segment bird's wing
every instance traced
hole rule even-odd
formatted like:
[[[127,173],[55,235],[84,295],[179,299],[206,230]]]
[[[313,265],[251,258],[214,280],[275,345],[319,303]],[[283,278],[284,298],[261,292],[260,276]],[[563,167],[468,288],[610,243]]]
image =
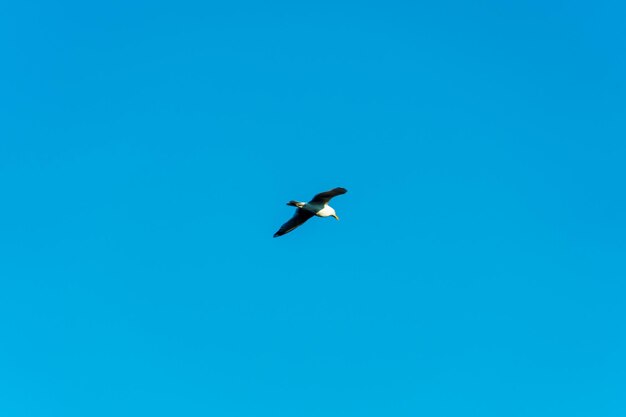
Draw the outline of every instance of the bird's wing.
[[[292,218],[282,225],[278,231],[274,235],[274,237],[278,237],[283,235],[293,230],[298,227],[312,217],[313,217],[313,213],[303,209],[298,208]]]
[[[329,202],[333,197],[344,194],[347,192],[346,188],[338,187],[331,190],[317,194],[313,198],[309,203],[314,204],[318,203],[319,204],[325,204]]]

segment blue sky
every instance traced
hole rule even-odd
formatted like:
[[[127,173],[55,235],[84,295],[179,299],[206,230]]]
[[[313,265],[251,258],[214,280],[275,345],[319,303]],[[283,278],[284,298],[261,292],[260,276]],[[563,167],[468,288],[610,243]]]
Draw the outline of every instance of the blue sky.
[[[626,35],[624,2],[450,2],[437,2],[153,2],[4,2],[0,16],[0,183],[0,414],[4,416],[359,416],[569,416],[620,417],[626,415],[626,283]],[[342,220],[315,219],[282,238],[271,236],[293,211],[284,204],[337,186],[350,190],[333,204]]]

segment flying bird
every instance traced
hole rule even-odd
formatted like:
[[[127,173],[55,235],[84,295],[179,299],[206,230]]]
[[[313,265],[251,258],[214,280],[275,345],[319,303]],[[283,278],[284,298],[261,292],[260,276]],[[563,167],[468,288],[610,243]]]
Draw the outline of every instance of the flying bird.
[[[293,217],[281,226],[279,230],[275,233],[273,237],[278,237],[290,232],[301,225],[313,216],[324,217],[333,217],[337,220],[340,220],[334,209],[327,204],[333,197],[344,194],[348,191],[344,188],[338,187],[331,190],[317,194],[308,203],[295,201],[293,200],[288,202],[287,205],[296,207],[296,211]]]

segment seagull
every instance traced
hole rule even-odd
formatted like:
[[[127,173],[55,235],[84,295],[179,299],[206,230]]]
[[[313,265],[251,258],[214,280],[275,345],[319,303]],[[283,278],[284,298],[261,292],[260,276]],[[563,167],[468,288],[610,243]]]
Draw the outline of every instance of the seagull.
[[[288,206],[293,206],[297,208],[293,217],[281,226],[279,230],[274,234],[274,238],[281,236],[293,230],[301,225],[313,216],[324,217],[333,217],[337,220],[340,220],[334,209],[327,204],[333,197],[344,194],[348,191],[344,188],[338,187],[331,190],[315,195],[312,200],[307,203],[292,200],[287,203]]]

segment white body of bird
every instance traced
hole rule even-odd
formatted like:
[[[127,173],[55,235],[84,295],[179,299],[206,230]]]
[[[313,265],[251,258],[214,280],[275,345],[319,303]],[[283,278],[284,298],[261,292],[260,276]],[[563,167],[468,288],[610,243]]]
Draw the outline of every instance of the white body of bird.
[[[338,219],[338,218],[335,211],[331,206],[327,205],[320,205],[306,204],[304,207],[305,209],[310,211],[313,212],[316,216],[321,217],[334,217]]]
[[[289,204],[297,207],[301,208],[310,212],[319,217],[335,217],[338,221],[338,217],[335,211],[332,207],[327,204],[315,204],[300,202],[296,202],[294,201]]]

